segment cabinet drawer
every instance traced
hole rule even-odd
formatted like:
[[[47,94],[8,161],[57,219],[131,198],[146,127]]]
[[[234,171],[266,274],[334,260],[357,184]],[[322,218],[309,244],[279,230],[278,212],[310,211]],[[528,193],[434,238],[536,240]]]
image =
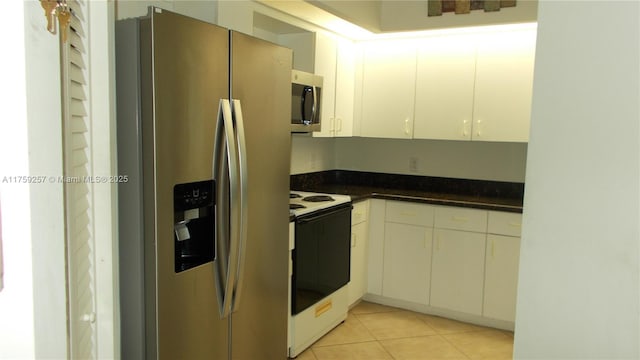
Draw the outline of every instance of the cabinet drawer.
[[[488,226],[488,233],[495,234],[503,235],[520,237],[521,233],[522,218],[522,214],[516,213],[499,212],[493,211],[489,211]]]
[[[393,201],[387,201],[385,219],[387,222],[391,222],[429,227],[433,226],[434,207],[424,204]]]
[[[435,213],[435,223],[434,227],[439,228],[478,232],[486,232],[487,228],[487,211],[461,208],[447,207],[437,207]]]
[[[354,225],[367,221],[368,217],[368,215],[369,201],[360,201],[362,202],[355,203],[353,204],[352,215],[352,225]]]

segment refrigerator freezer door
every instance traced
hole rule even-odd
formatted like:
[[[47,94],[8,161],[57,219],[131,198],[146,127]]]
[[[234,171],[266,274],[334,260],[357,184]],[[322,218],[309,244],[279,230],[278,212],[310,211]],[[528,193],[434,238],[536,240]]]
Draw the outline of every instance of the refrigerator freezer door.
[[[148,250],[155,253],[155,295],[156,307],[155,315],[157,340],[157,359],[226,359],[228,355],[228,319],[221,320],[217,309],[213,266],[211,262],[179,273],[174,272],[174,237],[173,190],[175,185],[211,179],[213,171],[214,136],[219,99],[228,97],[228,36],[228,30],[200,21],[159,9],[154,9],[151,18],[151,42],[147,44],[151,59],[142,62],[152,79],[144,84],[152,86],[152,98],[147,112],[143,107],[143,143],[145,148],[145,189],[151,189],[150,204],[152,224],[145,232],[153,245]],[[148,334],[147,339],[155,338],[154,334]],[[148,351],[147,358],[156,357]],[[151,306],[147,300],[147,309]]]
[[[232,358],[240,360],[259,359],[287,359],[288,269],[289,260],[288,237],[288,202],[290,159],[290,146],[291,72],[292,54],[290,50],[243,34],[231,31],[232,75],[231,90],[232,98],[241,102],[246,148],[245,158],[247,165],[247,236],[244,254],[240,296],[235,299],[237,311],[232,313]]]

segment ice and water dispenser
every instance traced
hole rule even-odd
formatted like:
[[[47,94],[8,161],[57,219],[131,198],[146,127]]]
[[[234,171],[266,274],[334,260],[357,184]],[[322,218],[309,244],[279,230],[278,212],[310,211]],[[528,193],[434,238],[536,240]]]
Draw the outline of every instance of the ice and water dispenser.
[[[214,220],[214,184],[212,180],[174,185],[174,232],[175,254],[175,272],[178,273],[214,260],[214,246],[213,242],[215,221]]]

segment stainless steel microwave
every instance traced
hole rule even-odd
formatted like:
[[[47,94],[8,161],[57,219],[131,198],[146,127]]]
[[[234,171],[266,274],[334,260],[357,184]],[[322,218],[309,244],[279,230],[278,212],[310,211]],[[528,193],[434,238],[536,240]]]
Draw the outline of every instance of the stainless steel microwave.
[[[321,76],[297,70],[292,70],[292,78],[291,76],[292,90],[291,121],[291,132],[312,132],[321,130],[321,111],[322,89],[323,78]]]

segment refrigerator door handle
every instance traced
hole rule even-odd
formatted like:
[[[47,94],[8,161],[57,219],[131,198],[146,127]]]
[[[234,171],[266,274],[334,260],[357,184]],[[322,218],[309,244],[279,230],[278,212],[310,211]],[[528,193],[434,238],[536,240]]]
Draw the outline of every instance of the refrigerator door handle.
[[[214,243],[215,254],[214,259],[214,275],[217,292],[218,305],[221,318],[225,318],[230,314],[233,298],[233,293],[236,280],[238,257],[236,244],[239,236],[240,209],[239,202],[239,177],[237,145],[230,102],[226,99],[221,99],[219,103],[214,147],[213,166],[213,175],[216,185],[215,196],[216,202],[215,217],[216,225]]]
[[[232,100],[232,111],[234,118],[237,140],[237,144],[239,164],[239,187],[240,217],[239,236],[237,246],[237,251],[238,257],[236,281],[231,311],[236,311],[239,306],[241,294],[243,286],[244,273],[248,223],[247,221],[248,211],[248,180],[247,173],[248,173],[246,144],[242,111],[240,100]]]

